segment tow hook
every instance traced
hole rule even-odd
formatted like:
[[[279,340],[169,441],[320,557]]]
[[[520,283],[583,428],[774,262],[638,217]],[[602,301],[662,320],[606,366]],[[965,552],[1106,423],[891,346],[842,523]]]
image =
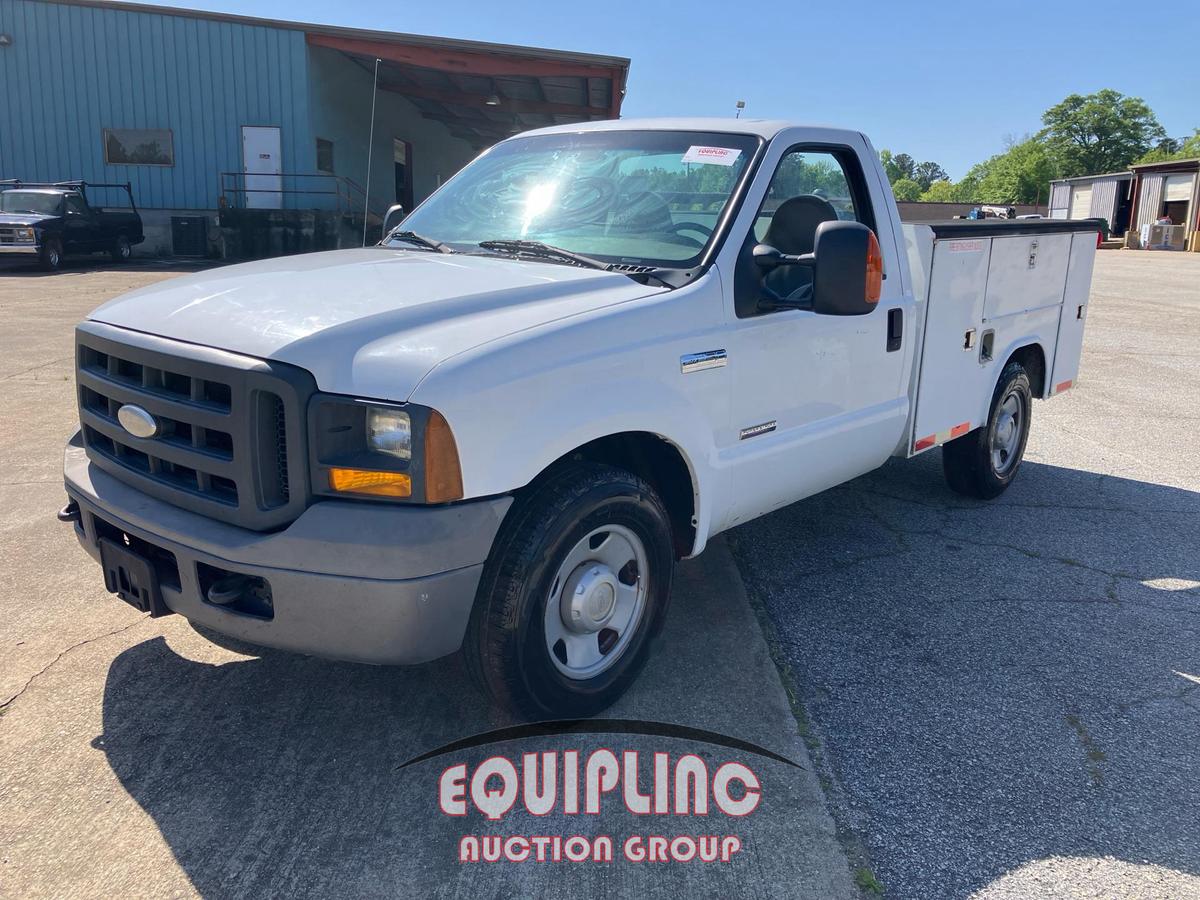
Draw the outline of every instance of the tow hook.
[[[56,516],[59,522],[77,524],[81,522],[81,511],[79,505],[75,500],[71,499],[64,507],[57,512]]]
[[[220,606],[228,606],[234,604],[246,594],[251,587],[250,579],[244,576],[231,574],[217,581],[208,588],[207,595],[208,602]]]

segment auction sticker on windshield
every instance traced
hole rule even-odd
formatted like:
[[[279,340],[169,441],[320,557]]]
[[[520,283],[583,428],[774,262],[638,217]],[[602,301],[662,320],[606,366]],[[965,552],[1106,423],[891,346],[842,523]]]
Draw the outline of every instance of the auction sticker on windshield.
[[[740,149],[692,145],[685,153],[682,158],[683,163],[700,163],[730,166],[735,164],[741,153]]]

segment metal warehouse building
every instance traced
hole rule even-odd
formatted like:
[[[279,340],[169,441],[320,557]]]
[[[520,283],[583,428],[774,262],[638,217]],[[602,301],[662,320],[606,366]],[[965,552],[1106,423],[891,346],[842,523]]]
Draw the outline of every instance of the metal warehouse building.
[[[514,133],[535,127],[619,116],[629,61],[623,58],[322,26],[96,0],[0,0],[0,180],[130,182],[148,233],[142,252],[250,256],[356,243],[361,237],[365,201],[374,227],[394,201],[411,208],[482,149]],[[368,149],[377,58],[378,85],[368,190]]]
[[[1173,223],[1184,227],[1184,245],[1194,250],[1200,250],[1200,175],[1200,159],[1189,159],[1136,165],[1131,167],[1136,177],[1134,196],[1134,217],[1138,227],[1163,219],[1170,219]]]
[[[1130,225],[1134,176],[1132,172],[1121,172],[1056,180],[1051,182],[1050,195],[1050,217],[1060,219],[1101,218],[1108,222],[1111,234],[1117,236],[1123,235]]]

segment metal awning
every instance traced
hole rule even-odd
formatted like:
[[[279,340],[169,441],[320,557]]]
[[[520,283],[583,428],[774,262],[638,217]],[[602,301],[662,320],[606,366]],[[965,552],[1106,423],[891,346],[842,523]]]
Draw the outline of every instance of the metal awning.
[[[477,45],[426,38],[416,41],[406,34],[387,39],[380,33],[359,37],[323,29],[306,33],[308,44],[339,51],[372,74],[377,57],[380,61],[379,88],[407,97],[427,119],[441,122],[451,133],[480,149],[521,131],[548,126],[618,117],[630,60],[499,45]]]

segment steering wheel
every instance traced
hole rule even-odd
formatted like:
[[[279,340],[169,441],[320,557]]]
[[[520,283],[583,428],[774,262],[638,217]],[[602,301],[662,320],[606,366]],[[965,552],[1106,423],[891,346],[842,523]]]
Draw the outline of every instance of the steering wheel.
[[[683,240],[688,242],[699,248],[704,246],[713,233],[713,229],[700,223],[687,221],[673,223],[670,227],[670,231]],[[698,240],[692,236],[681,233],[690,231],[698,233],[703,236],[703,240]]]

